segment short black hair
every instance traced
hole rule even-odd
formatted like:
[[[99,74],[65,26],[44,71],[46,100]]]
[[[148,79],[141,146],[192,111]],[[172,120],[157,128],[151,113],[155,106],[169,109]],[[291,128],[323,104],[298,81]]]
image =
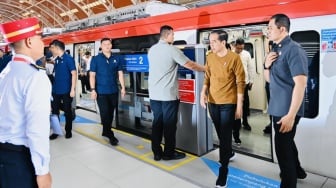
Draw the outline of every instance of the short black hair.
[[[228,39],[228,35],[226,31],[220,30],[213,30],[212,32],[211,30],[211,34],[218,34],[218,40],[222,42],[222,41],[226,41],[226,43]]]
[[[245,43],[244,39],[242,38],[238,38],[235,42],[236,45],[244,45]]]
[[[101,43],[103,43],[105,41],[110,41],[112,45],[112,40],[109,38],[106,37],[101,39]]]
[[[274,15],[270,18],[270,20],[274,19],[275,23],[275,24],[278,28],[283,27],[285,27],[288,33],[290,29],[290,20],[288,16],[284,14],[276,14]]]
[[[62,50],[64,51],[65,49],[65,44],[61,41],[56,39],[52,41],[49,45],[50,47],[52,45],[58,47]]]
[[[163,25],[162,27],[161,25],[160,32],[160,36],[163,37],[167,34],[167,32],[174,30],[173,29],[171,26],[167,25]]]

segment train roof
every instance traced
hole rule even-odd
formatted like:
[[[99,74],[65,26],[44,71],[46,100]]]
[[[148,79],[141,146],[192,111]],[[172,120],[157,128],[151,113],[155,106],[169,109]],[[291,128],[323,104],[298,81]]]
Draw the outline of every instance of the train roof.
[[[163,25],[171,25],[175,31],[183,30],[204,29],[229,26],[242,25],[246,25],[256,23],[265,23],[268,21],[269,17],[277,13],[285,13],[291,18],[296,18],[334,14],[336,13],[336,5],[333,0],[325,0],[322,2],[318,0],[274,0],[270,1],[258,0],[246,0],[242,1],[235,1],[227,3],[224,3],[177,12],[155,16],[124,22],[90,28],[82,30],[65,33],[53,36],[48,36],[43,39],[47,46],[52,40],[57,39],[64,41],[66,44],[73,43],[80,43],[90,41],[95,41],[105,37],[112,38],[112,39],[154,34],[159,33],[159,28]]]

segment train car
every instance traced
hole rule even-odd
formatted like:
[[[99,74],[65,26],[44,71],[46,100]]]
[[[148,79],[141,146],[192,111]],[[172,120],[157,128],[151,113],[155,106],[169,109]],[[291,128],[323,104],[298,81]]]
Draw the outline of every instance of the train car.
[[[229,41],[234,40],[240,36],[246,40],[246,48],[250,53],[256,68],[256,74],[253,88],[250,92],[251,109],[255,112],[248,118],[252,127],[264,126],[269,122],[266,114],[267,104],[265,89],[265,81],[263,77],[263,61],[268,49],[268,41],[266,37],[267,22],[271,15],[278,13],[287,14],[291,20],[290,36],[306,50],[309,61],[309,72],[305,100],[305,114],[297,128],[296,140],[302,165],[307,171],[329,177],[336,178],[336,165],[333,161],[336,157],[336,151],[334,151],[336,126],[336,83],[336,66],[334,62],[336,58],[336,3],[332,0],[275,0],[271,1],[257,0],[241,0],[181,11],[163,15],[155,16],[107,25],[89,28],[83,30],[70,32],[44,38],[44,42],[47,46],[51,40],[56,39],[63,40],[78,60],[81,53],[88,50],[93,54],[97,54],[101,38],[108,37],[113,39],[113,48],[117,48],[119,52],[145,52],[149,47],[157,42],[160,25],[171,25],[175,31],[175,40],[182,41],[187,44],[199,44],[208,45],[209,32],[214,29],[223,29],[229,33]],[[265,145],[269,146],[269,151],[262,151],[258,149],[253,154],[248,150],[252,148],[258,148],[257,144],[253,142],[254,136],[253,131],[245,139],[251,139],[246,147],[245,153],[265,158],[276,162],[276,158],[271,137],[261,135]],[[147,76],[146,72],[138,74],[126,74],[126,80],[134,80],[134,77],[139,77],[145,80]],[[141,101],[144,109],[148,109],[148,97]],[[145,90],[147,86],[145,82],[141,86],[139,91]],[[147,116],[143,120],[150,119],[150,114],[143,113]],[[129,83],[128,88],[134,87]],[[263,118],[255,118],[260,115]]]

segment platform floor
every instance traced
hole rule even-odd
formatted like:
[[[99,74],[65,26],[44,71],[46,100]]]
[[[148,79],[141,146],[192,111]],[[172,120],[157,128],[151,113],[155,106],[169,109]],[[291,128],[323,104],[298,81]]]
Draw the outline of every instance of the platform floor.
[[[214,150],[203,156],[199,157],[189,154],[185,159],[172,161],[154,161],[152,153],[150,149],[150,141],[121,131],[115,131],[116,136],[120,141],[117,147],[109,145],[108,140],[100,136],[101,132],[101,128],[99,116],[94,113],[82,110],[76,110],[77,117],[74,123],[73,136],[70,140],[60,137],[55,140],[51,141],[51,171],[53,178],[53,188],[131,188],[135,187],[156,188],[195,188],[199,187],[206,188],[210,188],[215,187],[215,182],[218,171],[218,150]],[[258,159],[237,153],[235,159],[230,164],[228,186],[230,188],[251,187],[249,188],[259,187],[272,188],[279,187],[279,170],[277,164]],[[308,173],[308,177],[304,180],[298,180],[298,188],[332,188],[336,187],[336,180],[310,173]]]

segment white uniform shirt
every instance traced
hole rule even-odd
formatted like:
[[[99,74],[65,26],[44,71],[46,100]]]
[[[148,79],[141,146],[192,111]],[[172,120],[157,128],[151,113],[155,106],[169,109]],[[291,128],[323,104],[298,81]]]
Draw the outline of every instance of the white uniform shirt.
[[[81,58],[86,62],[86,71],[89,71],[90,69],[90,65],[92,57],[93,56],[88,57],[88,59],[85,55]]]
[[[36,63],[32,59],[24,55],[16,54],[13,59],[1,73],[0,76],[0,143],[10,143],[16,145],[23,145],[29,148],[36,175],[43,175],[49,173],[49,164],[50,160],[49,145],[50,119],[49,121],[50,110],[51,86],[45,71],[37,68],[31,65]]]
[[[255,74],[255,67],[253,63],[251,58],[250,53],[245,50],[242,50],[241,54],[240,52],[239,54],[241,58],[243,64],[245,75],[245,80],[246,84],[253,83],[253,81]]]

